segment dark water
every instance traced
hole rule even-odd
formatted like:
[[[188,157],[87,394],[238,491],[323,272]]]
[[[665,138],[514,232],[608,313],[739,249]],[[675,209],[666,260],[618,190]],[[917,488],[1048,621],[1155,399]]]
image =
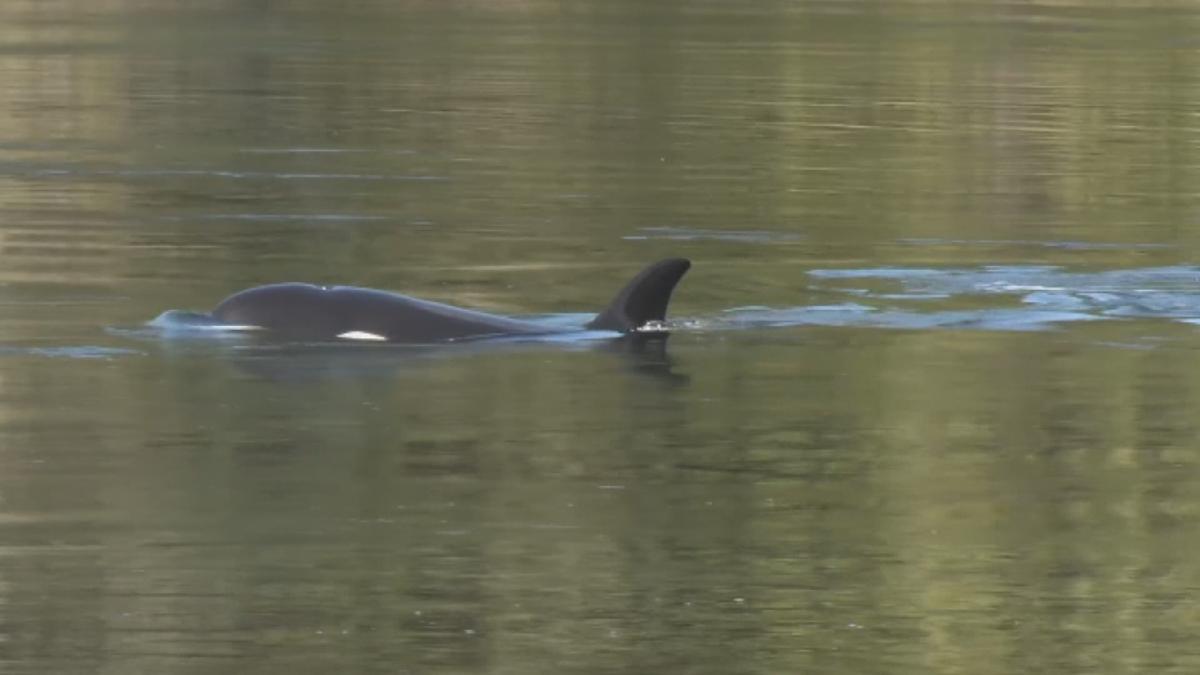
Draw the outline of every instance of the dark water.
[[[0,5],[0,663],[3,673],[533,673],[1193,673],[1200,669],[1200,520],[1200,11],[1188,3],[664,2],[13,2]],[[595,340],[469,346],[291,345],[175,334],[143,325],[166,309],[205,309],[244,286],[283,279],[376,286],[494,311],[568,322],[596,310],[645,262],[671,254],[694,259],[671,310],[678,329],[665,351],[633,351]]]

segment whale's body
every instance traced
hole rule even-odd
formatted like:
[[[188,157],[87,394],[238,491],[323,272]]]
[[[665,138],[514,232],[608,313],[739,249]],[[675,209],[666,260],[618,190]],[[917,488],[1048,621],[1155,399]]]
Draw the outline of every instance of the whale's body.
[[[507,336],[533,336],[557,332],[535,323],[425,300],[381,290],[344,286],[328,287],[304,283],[278,283],[246,289],[223,300],[211,313],[212,318],[223,324],[262,329],[278,339],[310,341],[345,339],[364,339],[403,343],[430,343]],[[606,309],[596,316],[585,328],[630,333],[644,327],[650,322],[664,320],[672,290],[690,267],[690,261],[673,257],[648,266],[621,290]]]

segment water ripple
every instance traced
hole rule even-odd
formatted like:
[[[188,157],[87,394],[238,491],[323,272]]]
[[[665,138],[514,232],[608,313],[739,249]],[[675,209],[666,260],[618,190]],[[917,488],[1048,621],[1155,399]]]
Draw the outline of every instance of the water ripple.
[[[41,347],[11,346],[0,346],[0,356],[35,356],[53,358],[84,359],[110,359],[118,357],[145,355],[140,351],[131,349],[86,345],[77,345],[73,346]]]
[[[803,240],[802,236],[794,233],[757,230],[713,230],[671,227],[648,227],[637,230],[641,234],[623,236],[627,240],[669,240],[682,241],[705,240],[744,243],[772,243],[789,242]]]
[[[1097,271],[1072,271],[1057,266],[1026,265],[942,269],[918,268],[818,269],[809,274],[835,291],[866,301],[902,301],[932,303],[975,296],[1007,296],[1019,299],[1028,308],[1005,311],[1035,313],[1064,313],[1069,317],[1084,315],[1090,318],[1156,318],[1190,322],[1200,320],[1200,268],[1193,266],[1174,266]],[[882,289],[873,282],[885,282]]]
[[[347,173],[311,172],[287,172],[217,169],[160,168],[142,169],[102,169],[5,167],[0,169],[0,175],[52,178],[57,177],[73,178],[78,177],[162,178],[177,177],[207,177],[231,179],[278,180],[336,180],[418,182],[449,180],[445,176],[409,174]]]
[[[1149,250],[1170,248],[1168,244],[1150,243],[1119,243],[1072,241],[981,239],[912,238],[905,238],[897,241],[902,244],[922,246],[970,246],[993,247],[1001,246],[1012,247],[1037,247],[1067,250]]]

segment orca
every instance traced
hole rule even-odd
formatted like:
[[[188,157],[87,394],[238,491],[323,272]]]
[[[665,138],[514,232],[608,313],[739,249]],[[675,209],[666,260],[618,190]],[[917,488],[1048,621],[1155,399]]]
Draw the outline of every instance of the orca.
[[[287,282],[254,287],[238,292],[220,302],[208,316],[223,325],[262,330],[275,339],[303,341],[368,340],[416,344],[471,340],[505,336],[533,336],[564,332],[532,322],[429,301],[383,290],[345,286],[323,286],[306,283]],[[650,264],[623,287],[604,310],[581,328],[630,334],[663,329],[655,324],[664,320],[672,291],[690,267],[690,261],[683,258],[670,258]]]

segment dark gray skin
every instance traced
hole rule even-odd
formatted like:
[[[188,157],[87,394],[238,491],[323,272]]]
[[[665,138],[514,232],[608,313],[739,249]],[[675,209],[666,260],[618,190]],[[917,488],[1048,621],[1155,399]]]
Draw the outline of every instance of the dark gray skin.
[[[534,323],[419,299],[381,290],[340,286],[326,287],[303,283],[279,283],[247,289],[225,299],[210,314],[223,324],[259,327],[280,339],[308,341],[334,340],[349,334],[365,334],[394,343],[431,343],[505,336],[533,336],[554,332]],[[688,260],[674,257],[649,265],[621,290],[606,309],[584,327],[590,329],[633,333],[651,321],[663,321],[673,288],[691,266]]]

